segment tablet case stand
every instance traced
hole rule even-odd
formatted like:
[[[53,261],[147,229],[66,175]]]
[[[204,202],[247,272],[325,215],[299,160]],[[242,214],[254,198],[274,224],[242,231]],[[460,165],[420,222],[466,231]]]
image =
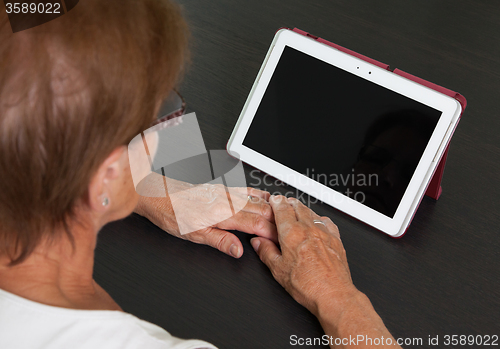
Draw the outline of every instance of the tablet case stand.
[[[462,105],[462,114],[465,109],[467,104],[465,97],[458,93],[450,90],[407,73],[398,69],[391,70],[389,65],[382,63],[353,51],[308,33],[297,28],[292,29],[297,33],[311,38],[319,42],[335,48],[343,52],[348,54],[384,69],[392,72],[420,84],[456,99]],[[441,183],[449,147],[449,141],[441,157],[440,161],[434,172],[424,194],[436,200],[438,200],[442,192]],[[279,28],[282,29],[290,29],[288,28]]]

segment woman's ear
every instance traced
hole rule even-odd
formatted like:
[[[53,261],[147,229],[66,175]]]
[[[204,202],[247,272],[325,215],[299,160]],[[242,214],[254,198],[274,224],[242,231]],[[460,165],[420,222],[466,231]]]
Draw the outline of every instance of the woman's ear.
[[[91,211],[105,212],[112,205],[114,189],[117,185],[117,182],[122,180],[124,164],[124,157],[127,157],[127,148],[124,146],[120,146],[113,151],[104,161],[99,167],[90,182],[88,189],[88,200]]]

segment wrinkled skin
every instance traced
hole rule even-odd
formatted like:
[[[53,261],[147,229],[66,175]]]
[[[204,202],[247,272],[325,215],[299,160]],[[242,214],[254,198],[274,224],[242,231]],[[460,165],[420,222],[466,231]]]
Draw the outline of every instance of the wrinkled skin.
[[[194,242],[211,246],[225,253],[237,258],[241,257],[243,250],[242,244],[237,237],[227,230],[238,230],[246,233],[258,235],[277,242],[277,235],[273,212],[268,201],[270,194],[266,192],[251,188],[227,188],[222,185],[205,184],[195,186],[191,184],[166,178],[160,175],[152,174],[138,186],[138,192],[156,197],[141,196],[135,211],[149,219],[158,226],[173,235]],[[165,182],[168,188],[168,196],[162,198],[160,193],[151,191],[165,191]]]
[[[342,244],[337,226],[327,217],[320,217],[297,199],[278,196],[271,198],[271,205],[274,211],[276,223],[279,233],[279,243],[282,251],[271,241],[263,239],[252,239],[252,244],[265,264],[269,267],[275,278],[298,302],[316,314],[319,302],[324,298],[337,299],[344,299],[346,295],[357,292],[352,282],[345,250]],[[320,220],[323,224],[314,223],[314,220]]]

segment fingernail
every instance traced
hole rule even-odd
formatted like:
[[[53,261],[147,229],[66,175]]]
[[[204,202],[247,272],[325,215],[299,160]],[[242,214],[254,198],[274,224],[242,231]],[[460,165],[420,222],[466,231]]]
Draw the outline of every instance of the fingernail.
[[[230,253],[233,257],[238,258],[239,256],[239,249],[237,245],[233,244],[234,245],[231,245],[230,249]]]
[[[251,240],[251,244],[255,251],[258,252],[259,246],[260,248],[260,243],[261,243],[259,239],[255,238],[252,238]]]
[[[271,198],[272,201],[276,203],[279,203],[281,200],[281,196],[275,195],[274,194]]]

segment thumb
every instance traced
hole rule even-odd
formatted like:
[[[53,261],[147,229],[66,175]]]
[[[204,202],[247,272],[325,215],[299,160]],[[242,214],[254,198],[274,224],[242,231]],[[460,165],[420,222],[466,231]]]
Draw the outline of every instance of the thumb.
[[[243,247],[239,239],[233,234],[227,231],[216,228],[212,228],[204,234],[204,241],[203,243],[215,248],[222,252],[227,254],[235,258],[240,258],[243,253]]]
[[[269,239],[256,237],[251,239],[252,246],[259,256],[263,263],[264,262],[274,275],[277,270],[279,261],[281,260],[281,253],[276,245]]]

